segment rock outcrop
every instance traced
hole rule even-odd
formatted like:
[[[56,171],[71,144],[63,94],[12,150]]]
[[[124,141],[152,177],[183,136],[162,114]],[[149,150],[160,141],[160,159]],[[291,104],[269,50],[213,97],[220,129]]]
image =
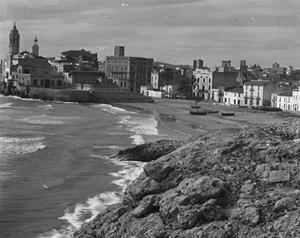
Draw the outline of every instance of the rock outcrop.
[[[169,153],[170,153],[182,145],[183,143],[182,141],[168,140],[157,140],[159,141],[139,145],[133,148],[129,148],[118,152],[119,153],[115,156],[122,160],[147,162],[158,159],[160,157]]]
[[[85,225],[73,235],[77,238],[145,238],[228,238],[235,237],[246,238],[255,237],[259,238],[268,237],[300,237],[300,123],[291,123],[289,124],[272,125],[256,128],[248,128],[231,140],[225,135],[215,135],[203,136],[182,146],[175,150],[149,162],[144,168],[144,173],[126,189],[122,203],[110,207],[104,212],[100,214],[91,222]]]

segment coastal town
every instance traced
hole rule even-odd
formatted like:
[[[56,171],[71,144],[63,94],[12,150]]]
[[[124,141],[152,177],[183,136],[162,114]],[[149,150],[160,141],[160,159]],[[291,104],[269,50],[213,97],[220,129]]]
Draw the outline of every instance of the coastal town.
[[[0,80],[2,93],[7,95],[11,94],[23,97],[30,97],[51,100],[55,99],[85,102],[91,101],[110,102],[143,102],[152,101],[148,98],[174,98],[213,102],[222,105],[237,107],[266,108],[298,112],[300,111],[300,69],[295,69],[291,66],[282,66],[276,62],[267,68],[262,68],[259,64],[247,65],[247,60],[241,60],[238,69],[233,66],[231,60],[224,60],[214,69],[206,67],[204,59],[196,59],[192,61],[192,65],[175,65],[167,63],[158,62],[151,58],[126,56],[124,46],[115,46],[113,56],[107,56],[105,61],[99,61],[97,54],[85,49],[78,49],[61,52],[60,57],[44,57],[39,54],[39,47],[38,38],[34,37],[32,51],[20,51],[21,38],[15,22],[9,36],[8,56],[1,60]],[[76,97],[67,97],[63,94],[72,95]]]

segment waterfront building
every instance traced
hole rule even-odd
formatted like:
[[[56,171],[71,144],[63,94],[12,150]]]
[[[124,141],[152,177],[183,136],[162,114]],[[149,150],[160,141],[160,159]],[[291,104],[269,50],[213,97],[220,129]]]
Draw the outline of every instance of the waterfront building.
[[[142,95],[156,98],[164,98],[166,96],[166,92],[165,91],[155,90],[151,88],[153,87],[145,86],[141,86],[140,91],[140,92]]]
[[[201,69],[196,69],[193,71],[193,75],[194,81],[192,87],[193,96],[198,98],[205,99],[205,100],[210,98],[210,91],[212,87],[212,72],[207,68],[199,68]]]
[[[252,107],[271,106],[271,97],[273,92],[274,94],[275,87],[274,83],[272,81],[266,80],[253,80],[251,81],[246,82],[243,84],[244,98],[244,102],[246,106]]]
[[[242,106],[244,106],[244,99],[243,88],[239,87],[240,88],[234,88],[225,90],[224,93],[223,101],[225,105]]]
[[[140,87],[143,85],[149,85],[151,78],[151,73],[153,69],[153,59],[149,58],[125,56],[125,49],[119,48],[122,46],[116,46],[115,49],[114,56],[106,56],[105,73],[106,77],[113,80],[123,91],[140,92]]]
[[[279,108],[285,111],[300,111],[300,87],[297,87],[292,90],[288,91],[283,91],[276,93],[275,92],[272,96],[273,99],[272,102],[272,106],[278,108]]]
[[[216,102],[222,102],[222,98],[223,98],[225,90],[229,88],[239,87],[239,83],[237,81],[239,74],[238,72],[216,72],[216,71],[212,73],[212,83],[210,93],[210,99]]]
[[[82,71],[98,71],[98,60],[97,53],[91,53],[91,52],[84,49],[80,50],[72,50],[66,51],[61,53],[61,60],[62,60],[67,63],[72,63],[75,70]]]
[[[17,82],[16,86],[19,90],[23,87],[32,87],[55,88],[60,88],[64,87],[64,77],[57,74],[53,69],[46,58],[42,57],[29,57],[27,58],[20,58],[16,70],[16,75],[13,74],[13,79]]]
[[[153,89],[157,89],[158,91],[159,87],[159,72],[158,72],[155,70],[154,69],[151,73],[151,79],[150,84]]]
[[[111,80],[105,78],[105,74],[103,72],[91,71],[73,71],[69,73],[68,72],[68,76],[66,80],[69,87],[78,89],[83,90],[90,90],[90,89],[103,87],[112,88],[113,84]]]

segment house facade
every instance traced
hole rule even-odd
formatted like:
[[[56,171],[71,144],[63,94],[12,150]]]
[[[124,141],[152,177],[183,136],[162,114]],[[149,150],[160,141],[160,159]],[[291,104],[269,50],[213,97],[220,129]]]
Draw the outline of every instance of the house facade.
[[[271,102],[272,94],[274,91],[275,87],[274,83],[268,80],[254,80],[246,82],[243,84],[244,100],[244,104],[249,107],[254,107],[271,106]]]
[[[115,52],[114,56],[110,56],[106,57],[105,72],[106,77],[113,80],[123,91],[140,92],[140,87],[143,85],[149,85],[151,77],[151,73],[153,69],[153,59],[148,58],[136,57],[130,57],[124,56],[124,50],[119,50],[119,48],[115,48]]]
[[[195,69],[193,72],[193,76],[194,80],[192,88],[192,92],[194,97],[197,97],[205,100],[210,98],[210,91],[212,87],[212,72],[207,68],[201,68],[199,69]]]
[[[234,88],[232,89],[226,90],[224,91],[223,102],[226,105],[243,106],[244,106],[245,102],[244,101],[244,97],[243,88]]]

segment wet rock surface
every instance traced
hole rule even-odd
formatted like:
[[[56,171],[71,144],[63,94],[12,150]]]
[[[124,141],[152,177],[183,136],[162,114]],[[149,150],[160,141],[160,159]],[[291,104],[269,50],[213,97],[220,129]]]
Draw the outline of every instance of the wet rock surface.
[[[249,128],[231,138],[223,134],[218,134],[200,137],[196,140],[181,146],[169,153],[159,152],[163,155],[144,166],[144,171],[137,180],[128,187],[125,193],[123,202],[110,207],[92,221],[84,226],[73,235],[77,238],[116,238],[120,237],[151,238],[208,238],[255,237],[259,238],[268,237],[300,237],[300,122],[286,124],[272,125],[256,128]]]

